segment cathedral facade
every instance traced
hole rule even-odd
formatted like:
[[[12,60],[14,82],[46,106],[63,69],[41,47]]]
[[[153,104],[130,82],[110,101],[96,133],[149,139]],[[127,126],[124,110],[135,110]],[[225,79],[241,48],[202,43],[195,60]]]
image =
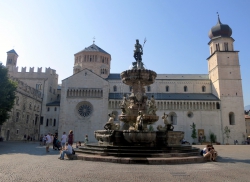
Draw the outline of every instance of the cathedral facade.
[[[243,135],[246,131],[244,116],[243,98],[240,68],[238,53],[234,48],[231,28],[227,24],[222,24],[218,17],[218,22],[209,32],[209,36],[210,40],[208,44],[210,54],[207,59],[208,63],[208,74],[158,74],[155,81],[152,85],[145,87],[146,93],[149,99],[153,94],[158,108],[156,115],[161,116],[165,113],[169,115],[168,119],[173,125],[175,131],[184,131],[186,141],[193,142],[191,136],[192,132],[190,125],[195,122],[197,133],[197,139],[201,136],[208,141],[210,133],[214,133],[217,137],[217,141],[225,144],[224,129],[227,125],[231,130],[229,142],[232,144],[234,140],[240,141],[244,140]],[[40,134],[51,132],[58,132],[59,136],[65,131],[74,130],[75,141],[84,141],[85,135],[89,135],[89,142],[96,142],[93,131],[102,129],[108,119],[108,113],[113,112],[116,116],[115,121],[119,122],[118,117],[121,113],[120,105],[124,94],[128,96],[132,88],[122,83],[121,79],[119,74],[110,73],[111,59],[111,55],[96,45],[97,44],[93,44],[74,55],[73,75],[62,80],[62,85],[58,87],[57,82],[58,75],[50,68],[44,73],[31,71],[28,73],[20,73],[15,71],[15,67],[9,67],[12,71],[13,77],[20,79],[36,89],[39,79],[43,88],[41,91],[43,95],[40,118]],[[156,130],[158,125],[163,124],[160,119],[152,126]],[[127,129],[127,126],[120,123],[122,129]]]

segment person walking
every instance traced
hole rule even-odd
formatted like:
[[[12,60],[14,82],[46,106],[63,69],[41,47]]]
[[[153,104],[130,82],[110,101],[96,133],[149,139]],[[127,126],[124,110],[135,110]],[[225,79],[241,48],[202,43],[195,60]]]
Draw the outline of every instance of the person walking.
[[[55,151],[56,150],[60,150],[61,148],[61,146],[60,141],[59,141],[57,136],[55,136],[54,139],[54,144],[53,142],[54,146]]]
[[[69,143],[72,147],[74,140],[73,131],[71,130],[69,131],[68,140],[68,145]]]
[[[48,133],[46,137],[46,152],[49,152],[50,143],[52,142],[50,134]]]
[[[89,144],[88,143],[88,135],[86,135],[85,138],[85,145]]]
[[[41,135],[39,140],[40,142],[41,147],[43,143],[43,135]]]
[[[50,134],[51,139],[51,143],[53,147],[54,150],[54,145],[53,144],[54,138],[53,134]]]
[[[66,132],[63,132],[63,134],[61,138],[61,144],[63,150],[65,148],[66,140],[67,142],[67,137]]]
[[[68,155],[72,154],[73,148],[72,150],[72,146],[68,143],[66,143],[66,149],[62,151],[59,158],[58,159],[64,160],[64,156],[65,154]]]
[[[46,133],[43,137],[43,145],[46,145],[46,135],[47,137]]]
[[[24,142],[28,141],[26,139],[27,137],[25,133],[23,138]]]
[[[53,144],[53,149],[56,150],[57,146],[56,148],[56,144],[57,136],[56,135],[52,135],[53,137],[53,142],[52,140]]]

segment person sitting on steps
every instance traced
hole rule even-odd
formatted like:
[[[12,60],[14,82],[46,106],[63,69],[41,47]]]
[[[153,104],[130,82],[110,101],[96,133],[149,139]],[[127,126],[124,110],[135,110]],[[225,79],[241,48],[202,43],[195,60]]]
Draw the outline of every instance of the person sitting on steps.
[[[81,146],[81,142],[79,140],[76,144],[76,148],[80,148],[78,147]]]
[[[218,153],[217,153],[212,145],[207,145],[203,150],[203,154],[204,158],[210,161],[216,161],[216,157],[218,156]]]
[[[213,146],[214,145],[210,145],[210,152],[212,155],[212,161],[216,161],[217,155],[218,157],[218,152],[216,151],[215,150]]]
[[[66,145],[66,149],[61,151],[60,157],[58,159],[64,160],[64,155],[66,154],[67,155],[71,155],[73,151],[71,144],[70,145],[67,141]]]

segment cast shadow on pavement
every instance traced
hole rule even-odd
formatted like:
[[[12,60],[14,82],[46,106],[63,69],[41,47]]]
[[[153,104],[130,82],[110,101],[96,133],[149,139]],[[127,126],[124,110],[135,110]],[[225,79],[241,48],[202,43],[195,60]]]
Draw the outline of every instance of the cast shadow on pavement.
[[[4,154],[20,154],[37,155],[41,155],[39,156],[48,155],[59,155],[59,151],[57,150],[53,150],[51,144],[48,154],[46,151],[45,146],[39,144],[39,142],[32,142],[14,141],[3,141],[5,142],[0,142],[0,156]]]
[[[245,163],[250,164],[250,159],[239,159],[228,157],[224,157],[218,156],[217,158],[217,162],[224,163]]]

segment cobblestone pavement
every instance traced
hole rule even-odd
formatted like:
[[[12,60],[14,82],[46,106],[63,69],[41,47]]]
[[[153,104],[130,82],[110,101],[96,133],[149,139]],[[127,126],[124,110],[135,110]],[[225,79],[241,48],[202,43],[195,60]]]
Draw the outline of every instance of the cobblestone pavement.
[[[72,160],[58,160],[59,152],[51,149],[49,153],[47,154],[44,147],[35,142],[31,143],[15,142],[0,142],[0,181],[7,182],[16,181],[14,182],[25,181],[66,181],[71,182],[80,181],[95,181],[99,182],[106,181],[118,182],[125,181],[145,181],[149,182],[152,181],[156,182],[165,181],[183,181],[187,182],[194,181],[238,181],[250,181],[250,145],[219,145],[215,147],[219,154],[218,162],[211,162],[195,164],[171,165],[151,165],[123,164],[99,162]],[[198,146],[195,147],[203,148],[204,146]]]

